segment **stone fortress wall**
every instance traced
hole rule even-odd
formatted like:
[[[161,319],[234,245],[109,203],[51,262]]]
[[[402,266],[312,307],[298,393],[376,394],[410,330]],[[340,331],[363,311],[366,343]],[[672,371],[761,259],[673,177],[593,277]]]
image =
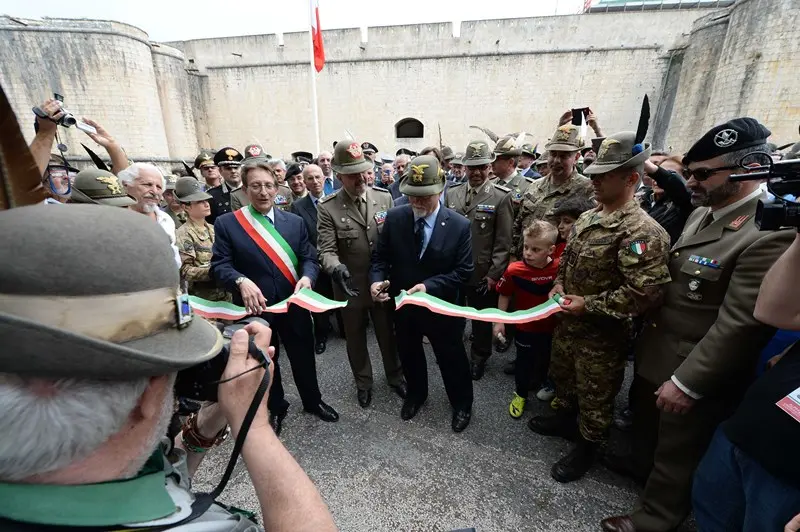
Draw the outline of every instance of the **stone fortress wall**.
[[[708,127],[737,115],[751,115],[770,125],[775,143],[796,141],[800,110],[800,0],[740,0],[728,9],[601,13],[508,20],[462,22],[458,29],[449,23],[324,31],[327,62],[317,81],[322,148],[327,148],[348,131],[392,154],[398,146],[420,148],[441,141],[461,151],[470,139],[484,136],[469,125],[479,125],[500,133],[524,130],[543,143],[553,131],[558,116],[569,107],[591,106],[597,113],[605,133],[635,128],[643,94],[649,94],[653,115],[649,136],[656,146],[684,150]],[[29,139],[33,137],[31,108],[55,91],[65,95],[67,108],[108,126],[134,160],[151,160],[160,164],[193,159],[200,147],[243,146],[257,141],[273,156],[287,156],[294,150],[315,151],[309,94],[308,34],[260,35],[161,43],[150,42],[146,33],[129,25],[108,21],[55,19],[27,20],[0,17],[0,79]],[[419,139],[395,139],[394,124],[408,117],[422,121],[425,136]],[[94,144],[72,127],[63,137],[76,161],[85,160],[80,143]]]

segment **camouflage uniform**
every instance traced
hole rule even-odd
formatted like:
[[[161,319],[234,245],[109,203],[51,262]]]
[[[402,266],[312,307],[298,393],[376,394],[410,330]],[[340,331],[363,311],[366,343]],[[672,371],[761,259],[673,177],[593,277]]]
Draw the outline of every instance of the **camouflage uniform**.
[[[214,239],[214,230],[213,226],[204,221],[202,225],[190,220],[176,230],[176,244],[178,248],[181,260],[180,274],[182,279],[188,282],[188,292],[192,295],[212,301],[230,301],[230,295],[221,288],[217,287],[213,279],[209,276],[210,264]]]
[[[518,215],[521,205],[523,196],[527,189],[535,180],[529,177],[525,177],[516,169],[512,175],[506,179],[502,179],[498,177],[492,179],[493,183],[509,189],[510,191],[514,218]],[[511,136],[505,136],[498,140],[494,150],[494,154],[499,157],[506,156],[517,157],[521,154],[521,150],[515,147],[515,138]]]
[[[556,283],[562,285],[564,293],[585,297],[585,313],[579,316],[564,316],[554,331],[550,376],[555,385],[557,394],[552,404],[555,410],[574,410],[577,404],[580,415],[580,430],[583,437],[590,442],[603,441],[612,421],[614,400],[623,380],[626,355],[629,351],[631,318],[640,315],[657,301],[662,291],[661,286],[671,281],[668,266],[669,238],[664,229],[641,209],[633,199],[623,207],[607,215],[599,216],[602,207],[583,213],[576,222],[562,258]]]

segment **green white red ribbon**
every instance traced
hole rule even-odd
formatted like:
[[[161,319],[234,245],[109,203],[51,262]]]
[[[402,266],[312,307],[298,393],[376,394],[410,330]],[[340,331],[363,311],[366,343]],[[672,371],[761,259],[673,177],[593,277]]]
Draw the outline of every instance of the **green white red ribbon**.
[[[331,300],[306,288],[304,288],[283,301],[267,307],[263,312],[272,313],[287,313],[289,304],[295,304],[311,312],[318,313],[347,306],[347,302]],[[210,301],[193,296],[189,297],[190,304],[195,314],[208,319],[238,320],[250,315],[245,308],[231,303],[218,301]]]
[[[426,308],[434,313],[486,322],[512,324],[519,324],[543,319],[563,310],[555,299],[550,299],[544,303],[530,309],[508,312],[497,309],[486,309],[480,310],[470,307],[456,305],[425,293],[408,294],[405,290],[395,298],[396,308],[400,308],[405,305],[414,305]]]

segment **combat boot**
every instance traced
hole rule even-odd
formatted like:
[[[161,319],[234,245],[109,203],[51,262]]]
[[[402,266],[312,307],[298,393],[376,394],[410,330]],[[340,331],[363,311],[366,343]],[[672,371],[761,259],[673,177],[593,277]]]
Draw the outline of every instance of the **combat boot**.
[[[580,479],[587,473],[594,463],[597,457],[599,448],[599,443],[587,441],[580,434],[575,446],[571,452],[554,464],[551,470],[551,476],[557,481],[563,483],[569,482]]]
[[[528,423],[528,428],[536,433],[547,436],[557,436],[573,442],[578,434],[577,414],[572,410],[562,410],[553,415],[532,417]]]

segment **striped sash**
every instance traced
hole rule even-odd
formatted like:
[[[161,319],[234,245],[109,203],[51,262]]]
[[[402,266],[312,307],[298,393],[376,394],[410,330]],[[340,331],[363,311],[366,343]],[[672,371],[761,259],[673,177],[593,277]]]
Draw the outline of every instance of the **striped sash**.
[[[254,209],[251,204],[243,207],[235,212],[235,217],[245,231],[293,286],[298,282],[299,277],[297,273],[298,265],[298,259],[291,247],[275,228],[269,219]]]

